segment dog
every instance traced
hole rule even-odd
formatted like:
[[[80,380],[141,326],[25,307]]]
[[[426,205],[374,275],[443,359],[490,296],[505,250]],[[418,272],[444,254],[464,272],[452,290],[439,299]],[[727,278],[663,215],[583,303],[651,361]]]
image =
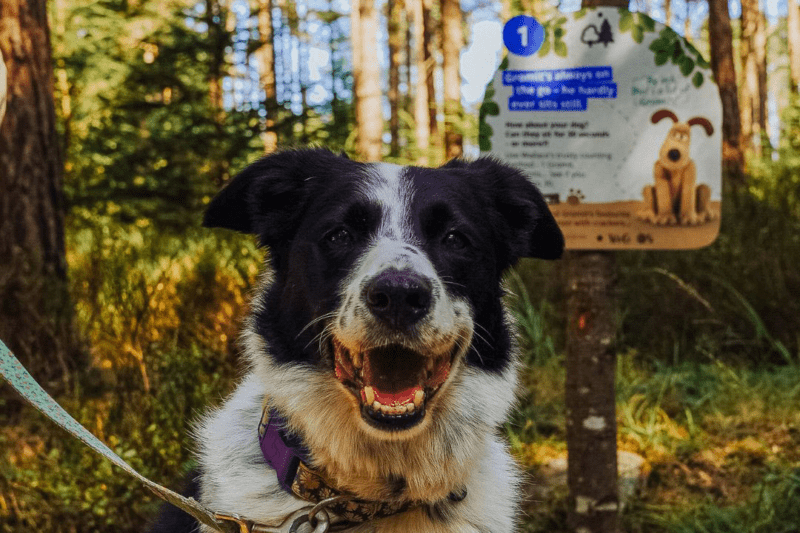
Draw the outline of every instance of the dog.
[[[540,192],[522,173],[494,159],[454,160],[437,169],[358,162],[317,147],[280,152],[255,162],[233,179],[209,204],[203,225],[253,234],[268,251],[268,266],[243,329],[242,344],[250,368],[230,398],[199,421],[195,434],[199,449],[195,491],[203,505],[263,524],[277,524],[296,511],[332,496],[339,500],[327,507],[337,531],[503,533],[515,530],[520,496],[518,469],[498,433],[516,398],[518,362],[512,322],[502,303],[502,274],[521,257],[558,259],[565,241]],[[172,509],[152,531],[196,531],[197,524]]]
[[[648,185],[643,188],[644,208],[637,215],[639,219],[660,225],[698,225],[717,218],[719,214],[710,208],[711,189],[705,184],[696,185],[696,165],[690,156],[691,126],[697,125],[702,126],[708,136],[712,135],[714,130],[710,121],[703,117],[693,117],[683,124],[671,110],[661,109],[651,115],[651,122],[655,124],[666,118],[670,118],[674,123],[660,149],[658,158],[654,166],[654,185]]]

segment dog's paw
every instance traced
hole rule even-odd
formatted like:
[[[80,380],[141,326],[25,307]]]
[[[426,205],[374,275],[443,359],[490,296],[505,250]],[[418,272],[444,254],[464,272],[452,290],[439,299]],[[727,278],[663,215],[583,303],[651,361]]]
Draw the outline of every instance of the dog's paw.
[[[677,225],[677,220],[674,214],[670,213],[665,214],[657,215],[655,222],[658,225]]]
[[[701,223],[705,222],[705,217],[696,213],[689,213],[681,215],[681,224],[690,226],[697,225],[701,224]]]

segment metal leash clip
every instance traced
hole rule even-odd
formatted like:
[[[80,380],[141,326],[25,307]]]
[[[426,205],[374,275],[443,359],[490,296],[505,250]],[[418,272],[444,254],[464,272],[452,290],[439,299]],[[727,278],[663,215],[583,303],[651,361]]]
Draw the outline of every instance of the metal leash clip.
[[[327,507],[332,504],[347,498],[347,496],[337,496],[323,500],[314,506],[304,507],[292,513],[278,526],[269,526],[246,519],[236,514],[214,513],[214,518],[221,522],[231,522],[238,527],[238,533],[326,533],[330,530],[331,520]]]

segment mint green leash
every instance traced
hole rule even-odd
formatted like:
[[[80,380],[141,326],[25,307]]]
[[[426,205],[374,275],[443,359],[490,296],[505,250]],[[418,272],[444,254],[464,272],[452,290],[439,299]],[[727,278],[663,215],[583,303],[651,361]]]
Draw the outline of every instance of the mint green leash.
[[[330,528],[330,519],[327,507],[335,503],[339,498],[334,497],[321,501],[317,505],[304,507],[288,515],[279,526],[270,526],[257,523],[237,515],[211,511],[192,498],[188,498],[152,481],[140,474],[66,412],[33,378],[1,340],[0,343],[0,373],[19,394],[46,416],[98,453],[137,479],[159,497],[189,514],[203,524],[224,533],[326,533]]]
[[[0,342],[0,373],[20,395],[45,415],[94,450],[141,482],[159,497],[185,511],[204,524],[221,531],[236,531],[229,522],[221,522],[215,518],[215,514],[192,498],[187,498],[146,478],[130,466],[114,452],[86,429],[62,408],[32,377],[1,340]]]

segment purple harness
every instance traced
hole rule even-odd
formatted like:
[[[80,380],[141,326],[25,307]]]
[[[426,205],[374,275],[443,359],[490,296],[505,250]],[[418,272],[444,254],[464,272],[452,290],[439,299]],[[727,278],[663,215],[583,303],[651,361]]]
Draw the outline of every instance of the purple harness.
[[[261,451],[266,461],[276,472],[280,485],[285,491],[292,493],[291,487],[301,461],[308,463],[309,454],[297,437],[289,433],[286,427],[286,419],[277,412],[273,406],[266,410],[259,425],[259,438]]]

